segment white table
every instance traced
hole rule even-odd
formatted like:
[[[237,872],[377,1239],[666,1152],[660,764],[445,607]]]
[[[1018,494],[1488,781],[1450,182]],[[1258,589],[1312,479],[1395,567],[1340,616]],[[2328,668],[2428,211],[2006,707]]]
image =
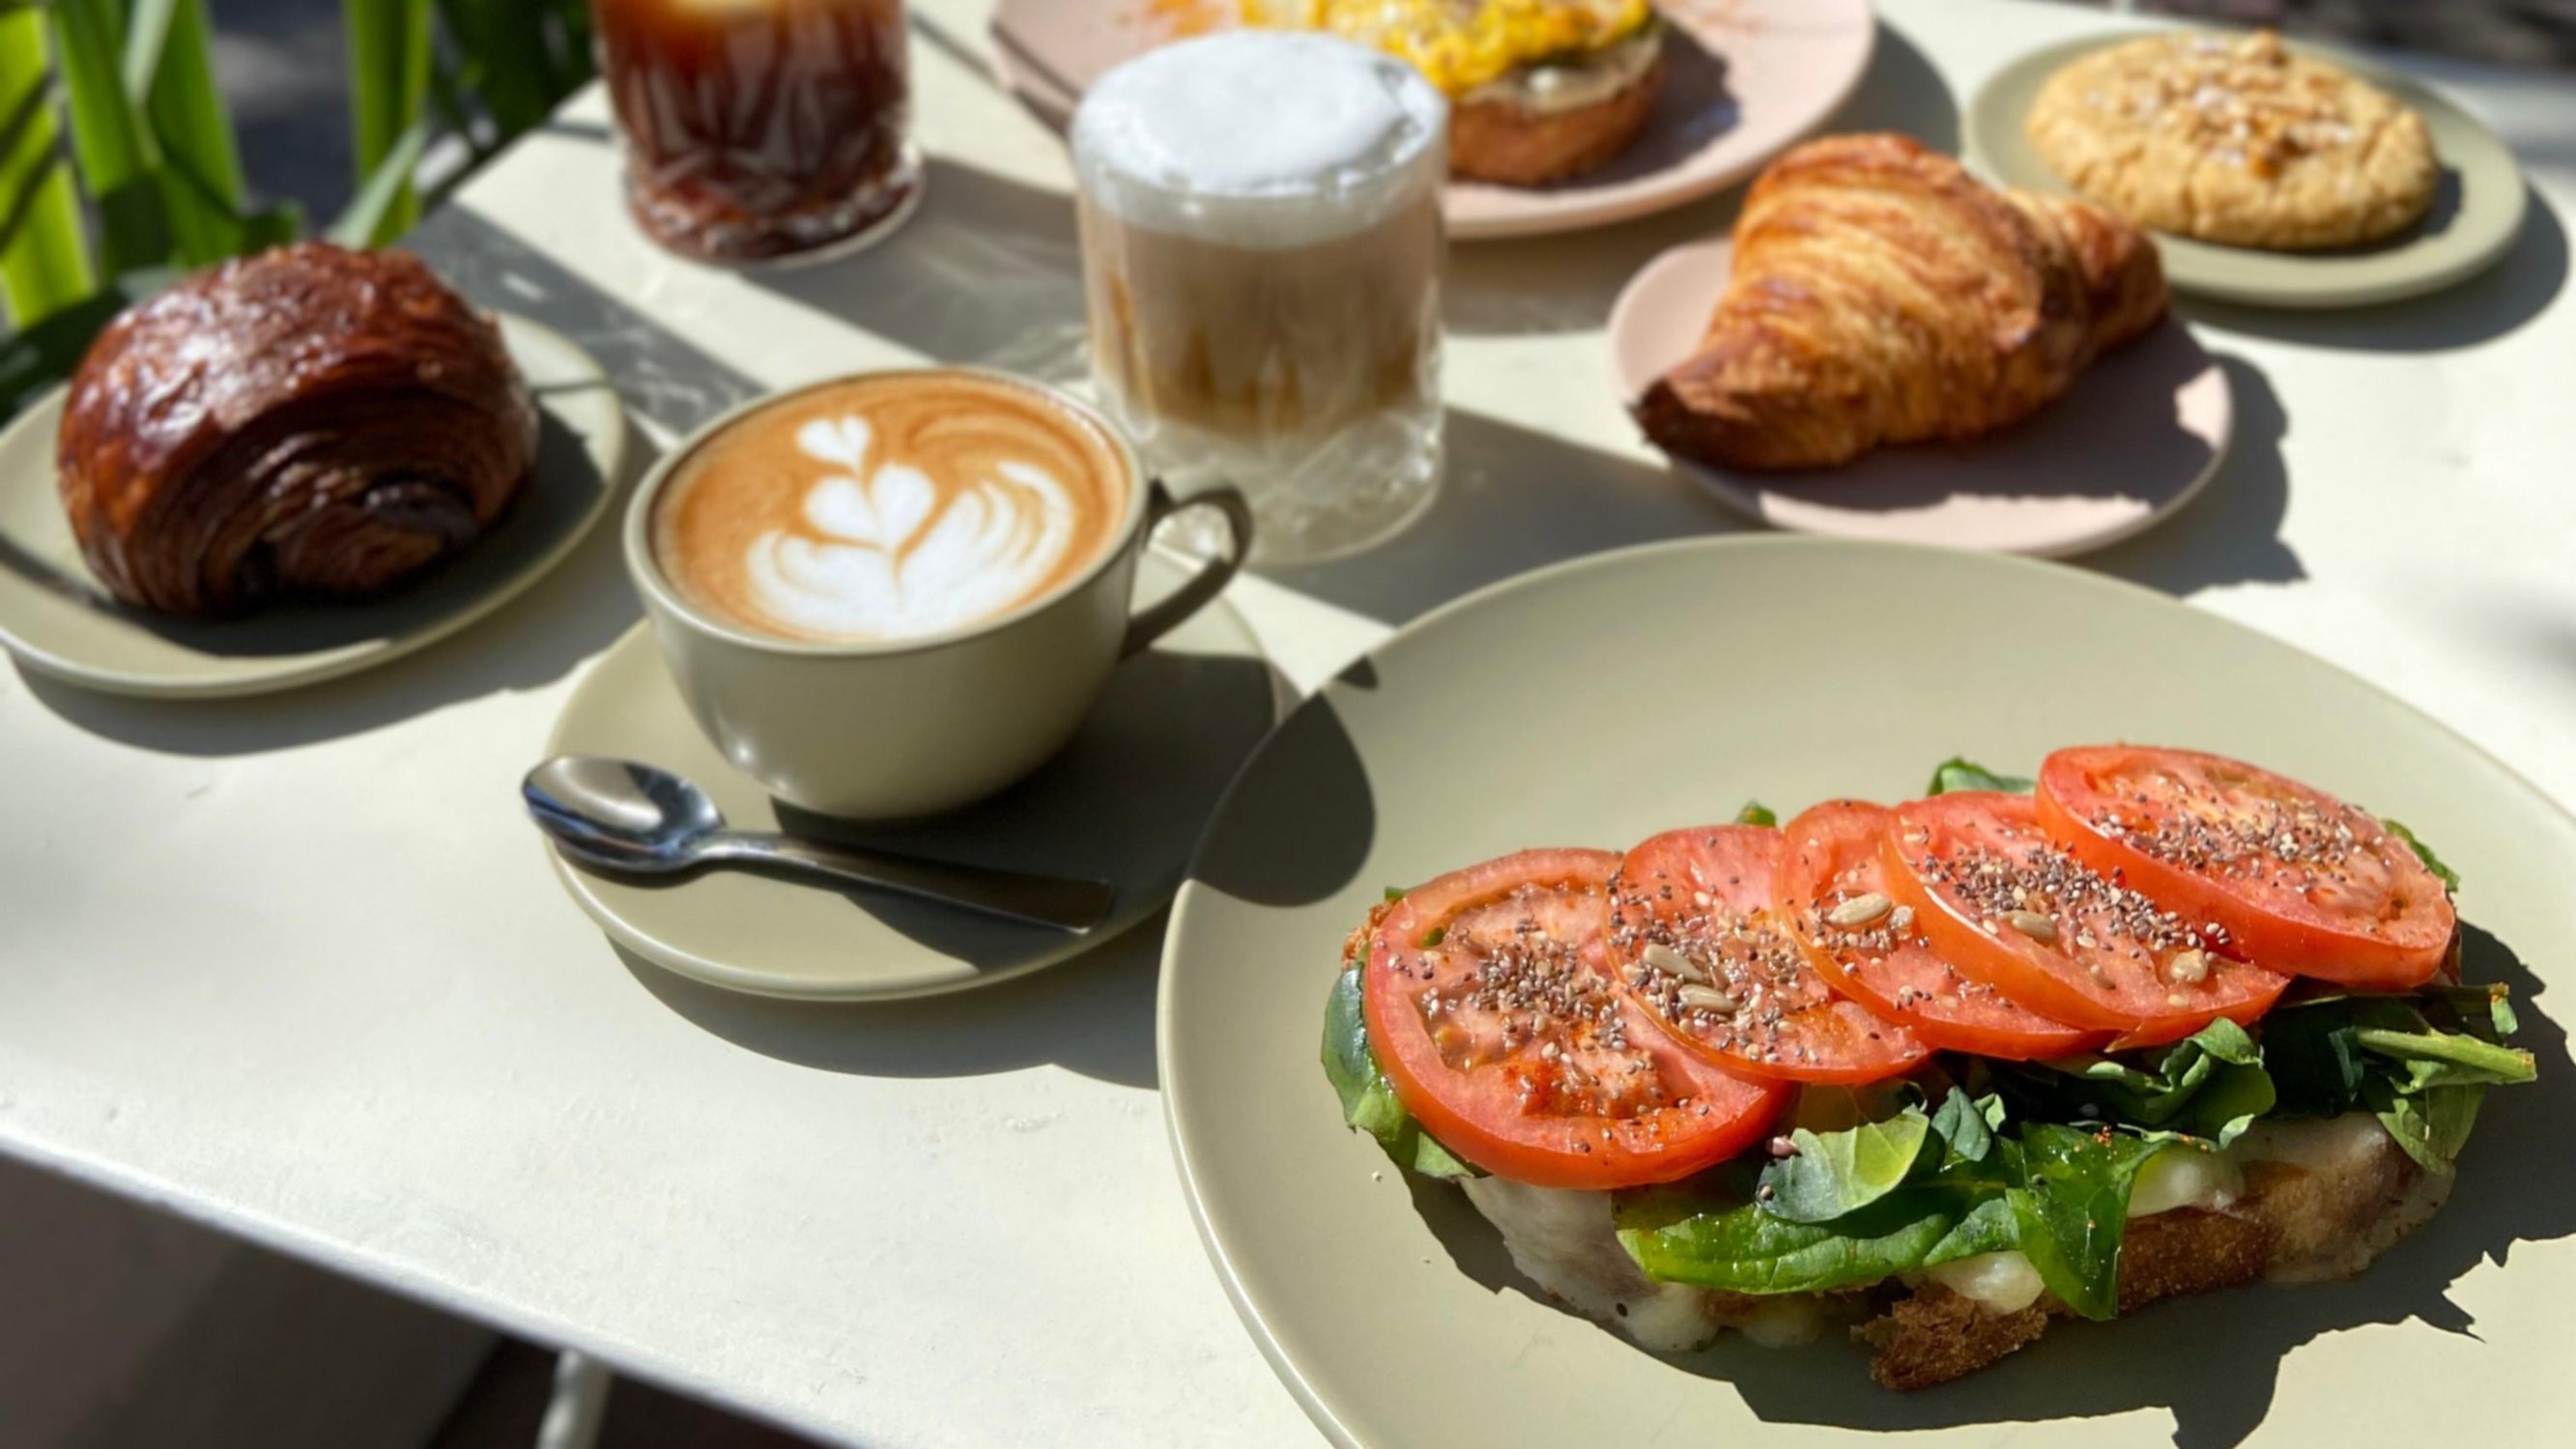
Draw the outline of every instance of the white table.
[[[465,635],[380,672],[272,700],[190,708],[117,701],[0,671],[0,1149],[827,1438],[882,1446],[1300,1444],[1312,1437],[1225,1304],[1182,1206],[1156,1097],[1151,1018],[1159,922],[1073,966],[986,993],[890,1009],[801,1009],[730,998],[623,964],[554,884],[513,792],[581,668],[637,615],[606,530],[550,581]],[[2576,803],[2576,488],[2569,481],[2576,304],[2558,295],[2576,197],[2576,98],[2563,78],[2422,64],[2515,141],[2544,200],[2507,268],[2449,296],[2372,317],[2311,319],[2187,309],[2238,381],[2242,435],[2212,492],[2172,524],[2095,562],[2301,644],[2427,706],[2567,802]],[[921,131],[933,157],[928,208],[889,248],[827,269],[748,280],[663,258],[625,224],[596,92],[476,180],[422,243],[484,298],[557,320],[603,354],[663,424],[685,424],[734,390],[925,356],[1078,374],[1079,301],[1060,144],[984,79],[981,4],[917,5]],[[1235,598],[1292,678],[1309,686],[1401,621],[1466,588],[1572,553],[1737,524],[1672,481],[1638,442],[1607,387],[1599,325],[1620,282],[1660,247],[1721,226],[1731,200],[1587,237],[1462,247],[1454,271],[1450,493],[1413,534],[1354,563],[1239,584]],[[1956,99],[2017,51],[2108,22],[2095,12],[1980,0],[1887,0],[1881,59],[1845,124],[1902,127],[1953,144]]]

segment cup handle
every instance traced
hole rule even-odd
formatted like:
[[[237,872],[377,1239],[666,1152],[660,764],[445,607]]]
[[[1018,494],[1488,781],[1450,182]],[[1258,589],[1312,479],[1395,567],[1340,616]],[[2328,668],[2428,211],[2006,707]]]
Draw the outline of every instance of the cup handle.
[[[1121,649],[1121,659],[1137,654],[1196,613],[1219,594],[1241,569],[1252,538],[1253,522],[1249,506],[1239,491],[1230,487],[1216,487],[1176,502],[1159,479],[1151,484],[1144,528],[1147,534],[1169,517],[1194,507],[1212,507],[1223,513],[1231,529],[1227,552],[1206,562],[1198,572],[1172,594],[1131,618]]]

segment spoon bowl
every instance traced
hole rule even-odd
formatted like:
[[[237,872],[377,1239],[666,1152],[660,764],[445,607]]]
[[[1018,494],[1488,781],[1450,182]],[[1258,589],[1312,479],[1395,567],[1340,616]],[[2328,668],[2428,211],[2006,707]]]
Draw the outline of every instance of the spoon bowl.
[[[634,761],[595,756],[558,756],[538,765],[523,779],[522,797],[533,819],[568,859],[594,869],[638,875],[669,875],[726,864],[842,887],[886,890],[1066,931],[1086,934],[1107,918],[1115,902],[1115,889],[1104,883],[1033,875],[830,844],[781,834],[730,830],[714,801],[696,784],[678,775]]]
[[[688,869],[697,863],[696,848],[726,824],[719,809],[702,789],[680,776],[639,763],[593,756],[559,756],[536,766],[523,781],[523,797],[533,817],[570,854],[639,873]]]

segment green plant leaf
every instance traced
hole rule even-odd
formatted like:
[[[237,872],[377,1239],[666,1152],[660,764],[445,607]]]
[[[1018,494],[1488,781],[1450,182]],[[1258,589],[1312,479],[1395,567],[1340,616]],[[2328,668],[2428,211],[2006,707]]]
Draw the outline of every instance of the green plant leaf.
[[[159,184],[178,263],[194,268],[293,238],[262,222],[282,214],[275,211],[245,216],[245,187],[233,125],[214,72],[211,28],[203,0],[159,0],[164,35],[153,51],[155,65],[138,91],[134,75],[148,0],[136,0],[136,27],[128,37],[126,78],[130,96],[138,96],[160,155]]]
[[[361,192],[331,231],[343,245],[381,245],[405,233],[417,218],[419,201],[411,176],[427,140],[426,102],[432,53],[432,0],[343,0],[349,59],[354,151]]]
[[[473,88],[501,133],[514,134],[543,123],[563,94],[557,18],[542,0],[438,0],[438,9],[448,35],[473,78]]]
[[[1820,1223],[1843,1217],[1891,1193],[1909,1178],[1931,1139],[1931,1120],[1919,1107],[1909,1107],[1894,1116],[1835,1132],[1819,1133],[1800,1127],[1790,1134],[1794,1152],[1761,1168],[1761,1206],[1772,1215],[1796,1223]]]
[[[1936,767],[1925,793],[1934,796],[1959,791],[1987,791],[2027,794],[2035,789],[2035,782],[2029,778],[1997,774],[1961,757],[1954,757]]]
[[[1773,811],[1759,801],[1748,801],[1739,811],[1733,820],[1735,824],[1765,827],[1778,827],[1778,817]]]
[[[126,31],[121,70],[128,96],[138,107],[146,102],[173,26],[181,0],[130,0],[125,17]]]
[[[0,13],[0,97],[6,97],[5,145],[0,145],[0,251],[0,286],[19,334],[9,344],[33,367],[43,352],[40,344],[17,345],[29,330],[93,295],[98,285],[72,175],[62,159],[52,91],[47,19],[41,9],[26,7]],[[24,394],[11,394],[13,414]]]
[[[74,152],[86,188],[99,214],[99,236],[108,270],[119,272],[169,262],[174,254],[161,177],[160,151],[144,111],[126,91],[123,73],[123,11],[119,0],[53,0],[49,7]]]
[[[351,202],[326,231],[330,240],[350,248],[367,248],[391,243],[406,231],[416,210],[413,175],[429,136],[425,121],[406,134],[379,164]]]

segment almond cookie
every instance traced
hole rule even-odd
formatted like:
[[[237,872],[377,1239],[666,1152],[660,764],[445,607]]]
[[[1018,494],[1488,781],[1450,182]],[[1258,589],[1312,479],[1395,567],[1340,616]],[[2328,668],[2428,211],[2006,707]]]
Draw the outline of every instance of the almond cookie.
[[[2423,118],[2392,95],[2318,59],[2292,52],[2267,30],[2236,38],[2194,33],[2151,36],[2086,55],[2053,75],[2033,103],[2026,132],[2042,158],[2077,191],[2149,228],[2222,244],[2290,251],[2359,245],[2386,238],[2419,222],[2432,205],[2440,171]]]

